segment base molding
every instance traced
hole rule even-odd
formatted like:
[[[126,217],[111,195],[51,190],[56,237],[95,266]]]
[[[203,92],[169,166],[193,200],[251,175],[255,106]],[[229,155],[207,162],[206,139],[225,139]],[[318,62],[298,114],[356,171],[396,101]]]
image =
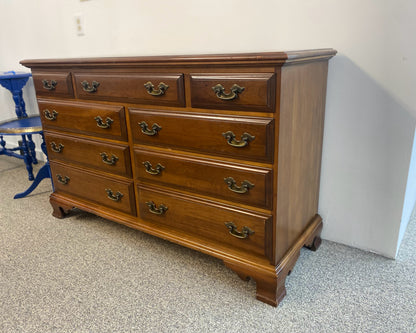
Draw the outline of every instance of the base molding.
[[[287,277],[291,272],[295,264],[299,257],[301,248],[305,246],[307,248],[316,251],[322,242],[320,236],[323,226],[322,219],[317,213],[293,246],[285,254],[276,267],[271,266],[260,266],[224,259],[224,264],[236,273],[242,280],[249,280],[251,277],[256,283],[256,298],[261,301],[276,307],[282,300],[286,294],[285,282]]]
[[[53,216],[61,219],[68,215],[73,208],[77,208],[134,228],[161,238],[193,249],[221,259],[227,267],[233,271],[243,280],[248,281],[251,277],[256,283],[256,299],[276,307],[282,301],[286,294],[285,282],[287,277],[291,272],[295,264],[299,257],[301,248],[305,247],[313,251],[317,250],[322,242],[320,236],[323,226],[322,219],[317,213],[312,219],[297,240],[282,258],[276,266],[272,265],[266,260],[257,260],[238,257],[222,251],[216,251],[212,248],[199,246],[173,234],[166,234],[157,229],[143,227],[136,223],[138,218],[131,218],[121,219],[121,215],[116,216],[105,210],[91,208],[91,204],[85,204],[77,200],[73,200],[65,196],[58,195],[54,192],[50,197],[50,203],[53,208]]]
[[[71,209],[75,208],[74,206],[66,204],[60,200],[58,199],[52,194],[49,200],[51,205],[53,209],[52,215],[57,218],[61,219],[68,215]]]

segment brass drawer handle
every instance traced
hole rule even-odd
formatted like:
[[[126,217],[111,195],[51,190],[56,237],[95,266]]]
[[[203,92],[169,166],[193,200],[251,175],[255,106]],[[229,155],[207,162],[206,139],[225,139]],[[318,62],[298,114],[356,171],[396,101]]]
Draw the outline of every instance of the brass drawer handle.
[[[231,93],[225,93],[225,88],[220,84],[218,84],[213,87],[212,88],[218,98],[222,100],[233,100],[237,98],[239,94],[243,92],[246,89],[243,87],[238,86],[240,85],[235,84],[231,87],[230,92]]]
[[[241,186],[237,186],[236,183],[236,182],[232,177],[228,177],[223,179],[228,186],[228,189],[236,193],[242,194],[247,193],[250,189],[254,187],[254,184],[250,183],[249,181],[245,180],[241,183]]]
[[[241,136],[241,140],[239,141],[235,139],[236,135],[231,131],[226,131],[228,132],[222,133],[222,134],[224,138],[226,138],[228,144],[232,146],[237,148],[241,148],[246,147],[249,143],[249,142],[254,140],[255,138],[256,137],[248,133],[243,133]]]
[[[103,120],[100,116],[96,116],[94,119],[96,120],[98,128],[99,127],[105,129],[110,128],[112,123],[115,121],[107,116],[105,122]]]
[[[52,151],[57,153],[61,153],[64,147],[65,146],[60,143],[57,146],[55,142],[51,142],[50,144],[51,148]]]
[[[168,209],[168,207],[163,204],[160,204],[158,208],[156,206],[154,202],[152,201],[148,202],[146,202],[146,204],[149,208],[149,211],[154,214],[159,215],[163,215]]]
[[[114,194],[112,190],[110,189],[105,189],[105,190],[107,193],[107,197],[112,200],[116,202],[119,202],[124,195],[118,191]]]
[[[82,89],[86,92],[91,93],[96,92],[98,87],[100,84],[100,83],[96,81],[92,81],[91,86],[88,81],[85,80],[81,82]]]
[[[154,89],[154,85],[150,81],[146,83],[145,82],[144,86],[147,91],[147,93],[153,96],[161,96],[165,94],[167,89],[169,88],[169,86],[162,82],[159,83],[158,88],[159,89]]]
[[[246,226],[243,227],[241,232],[237,230],[237,226],[232,222],[226,222],[225,225],[229,230],[229,233],[233,236],[240,239],[245,239],[254,234],[255,232],[248,227]]]
[[[145,167],[145,171],[150,174],[153,175],[157,175],[161,174],[161,172],[166,168],[163,166],[159,163],[157,164],[155,170],[153,167],[152,169],[152,164],[148,161],[143,162],[143,164]]]
[[[49,83],[49,81],[45,79],[43,81],[42,79],[43,88],[50,91],[55,90],[55,89],[57,85],[57,81],[53,80],[52,79]]]
[[[105,152],[101,152],[100,155],[102,159],[102,162],[109,165],[115,165],[116,163],[119,159],[116,155],[112,154],[111,159],[109,157],[107,153]]]
[[[151,131],[148,127],[148,124],[144,121],[138,123],[141,128],[141,132],[145,134],[150,136],[154,136],[158,134],[158,132],[163,128],[156,123],[155,122],[152,126],[152,128]]]
[[[54,110],[52,110],[52,114],[48,109],[44,109],[46,110],[43,110],[44,115],[47,120],[53,121],[57,119],[58,112],[57,112]]]
[[[70,180],[71,179],[67,176],[63,176],[59,174],[56,175],[56,176],[59,183],[63,184],[64,185],[68,184],[68,183]]]

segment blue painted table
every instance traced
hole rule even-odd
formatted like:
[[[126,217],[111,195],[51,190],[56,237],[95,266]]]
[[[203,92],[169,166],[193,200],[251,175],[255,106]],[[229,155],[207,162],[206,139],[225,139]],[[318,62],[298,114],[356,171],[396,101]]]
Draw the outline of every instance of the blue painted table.
[[[35,180],[28,190],[15,196],[17,198],[25,196],[31,192],[38,185],[41,180],[50,176],[49,166],[47,162],[40,170],[36,178],[34,177],[32,164],[37,164],[38,162],[36,158],[35,145],[32,139],[32,134],[38,134],[42,136],[41,150],[46,154],[45,144],[43,139],[43,135],[40,118],[39,116],[32,117],[28,117],[25,108],[25,104],[23,98],[23,88],[32,74],[28,73],[9,71],[11,72],[0,72],[0,85],[9,90],[12,94],[13,99],[15,103],[15,111],[17,119],[10,120],[0,123],[0,155],[12,156],[24,160],[28,174],[29,180]],[[21,147],[7,148],[4,137],[10,135],[21,135],[22,143]],[[22,152],[22,154],[15,153],[17,151]]]

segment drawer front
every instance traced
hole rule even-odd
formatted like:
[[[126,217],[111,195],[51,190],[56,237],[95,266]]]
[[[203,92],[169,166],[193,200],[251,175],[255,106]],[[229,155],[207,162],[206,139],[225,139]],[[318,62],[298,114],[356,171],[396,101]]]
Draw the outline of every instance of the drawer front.
[[[73,97],[73,90],[71,74],[70,72],[33,72],[32,76],[33,78],[36,94],[39,96]]]
[[[239,210],[234,207],[221,205],[211,202],[197,199],[180,194],[156,189],[143,186],[138,187],[140,217],[145,221],[153,223],[188,234],[201,240],[223,245],[242,252],[269,257],[270,250],[268,245],[272,236],[272,220],[271,216],[259,214],[247,211]]]
[[[204,159],[157,152],[145,149],[137,149],[134,151],[135,161],[136,175],[139,180],[150,182],[157,183],[207,195],[211,195],[217,197],[240,203],[271,209],[272,199],[272,169],[251,167],[246,165],[225,163],[219,161],[208,159]]]
[[[74,196],[132,215],[136,215],[135,207],[134,190],[133,181],[119,180],[70,166],[50,161],[51,171],[55,192],[67,193]]]
[[[274,73],[256,73],[234,74],[219,74],[191,74],[191,95],[192,107],[240,110],[244,110],[268,112],[274,112],[276,79]]]
[[[273,162],[273,150],[274,120],[270,118],[223,116],[189,113],[173,113],[158,111],[130,109],[130,120],[134,143],[152,145],[211,153],[226,156],[240,157],[246,159]]]
[[[133,103],[163,105],[176,106],[184,106],[184,93],[183,74],[157,74],[147,73],[139,74],[118,73],[110,74],[88,73],[74,73],[76,92],[78,98],[89,99],[122,101],[125,103]]]
[[[91,103],[72,102],[45,100],[38,99],[38,102],[42,123],[45,129],[58,129],[66,131],[73,132],[119,140],[127,140],[125,115],[123,106],[114,106]]]
[[[83,139],[67,135],[62,135],[57,133],[44,131],[49,160],[57,160],[84,165],[84,166],[127,177],[132,177],[131,167],[129,149],[127,145],[117,144],[94,140]]]

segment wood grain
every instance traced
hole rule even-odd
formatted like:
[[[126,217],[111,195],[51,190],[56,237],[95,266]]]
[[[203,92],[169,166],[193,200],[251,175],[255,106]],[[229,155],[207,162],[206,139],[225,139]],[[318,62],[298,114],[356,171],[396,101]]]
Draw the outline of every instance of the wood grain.
[[[142,73],[108,73],[104,74],[100,73],[78,72],[74,72],[74,79],[77,98],[84,99],[116,101],[144,104],[150,104],[176,106],[184,106],[184,97],[183,74],[178,74]],[[154,96],[148,93],[145,87],[146,82],[151,82],[157,90],[161,82],[165,83],[168,87],[165,93],[159,96]],[[87,92],[83,90],[81,82],[88,81],[91,85],[92,81],[100,82],[96,92]]]
[[[118,144],[101,140],[93,139],[86,139],[67,134],[63,135],[58,132],[44,131],[45,140],[47,148],[49,161],[53,161],[57,160],[69,163],[82,165],[86,167],[103,171],[108,173],[112,173],[126,177],[132,177],[132,173],[129,148],[127,144]],[[113,165],[103,162],[102,153],[108,156],[107,161],[111,161],[112,158],[117,158]],[[60,150],[53,150],[51,146],[62,147]]]
[[[266,168],[250,167],[239,164],[225,163],[219,160],[195,158],[188,155],[168,154],[146,149],[135,149],[135,160],[136,176],[139,180],[156,184],[160,184],[186,190],[192,192],[223,198],[234,202],[263,207],[267,209],[271,209],[272,201],[272,170]],[[248,181],[255,186],[251,187],[244,193],[233,192],[224,180],[231,176],[240,188],[243,181]],[[150,162],[154,170],[159,163],[164,168],[156,175],[146,171],[145,162]]]
[[[36,92],[39,96],[43,95],[47,96],[66,97],[73,97],[72,76],[70,72],[42,72],[34,71],[32,74],[34,84]],[[52,81],[55,81],[56,85],[52,90],[45,89],[43,82],[45,79],[48,83],[50,85]]]
[[[275,73],[254,73],[236,74],[226,73],[204,74],[198,74],[190,73],[191,87],[191,99],[192,107],[221,109],[248,110],[253,111],[274,112],[275,94]],[[218,83],[225,88],[224,92],[230,94],[231,87],[235,84],[245,89],[232,100],[223,100],[217,96],[213,89]]]
[[[287,250],[296,240],[306,227],[308,222],[318,212],[319,187],[325,104],[327,72],[328,63],[323,61],[282,68],[282,84],[279,126],[279,158],[277,162],[277,180],[278,186],[276,196],[276,264]]]
[[[139,185],[139,208],[140,218],[155,224],[161,224],[172,229],[178,229],[188,234],[194,239],[204,239],[212,243],[219,243],[231,248],[234,251],[240,251],[251,254],[265,256],[268,252],[265,247],[266,241],[264,240],[272,235],[265,235],[266,225],[272,222],[270,214],[269,216],[247,211],[230,206],[226,206],[217,204],[189,196],[181,195],[155,187],[148,187],[144,185]],[[245,239],[240,239],[231,235],[224,223],[233,222],[238,227],[236,231],[241,232],[243,227],[247,227],[254,232]],[[151,212],[147,204],[149,202],[154,202],[156,206],[165,205],[168,209],[164,214],[158,215]]]
[[[116,106],[93,103],[75,102],[71,101],[44,99],[38,99],[38,103],[42,124],[45,129],[53,129],[101,137],[126,141],[127,139],[127,134],[124,110],[124,106]],[[105,122],[108,118],[112,120],[111,125],[107,128],[100,128],[97,124],[96,117],[100,117]],[[54,110],[57,114],[56,119],[52,120],[46,118],[45,111],[49,111],[50,115]]]
[[[110,177],[72,166],[55,162],[50,162],[51,172],[55,192],[60,193],[68,193],[75,196],[118,210],[128,214],[135,215],[136,213],[134,202],[135,200],[133,185],[132,181],[125,179],[117,179],[114,177]],[[119,192],[122,196],[120,200],[115,201],[108,197],[107,189],[111,190],[115,196]],[[62,184],[58,179],[58,175],[68,179],[67,184]]]
[[[130,108],[131,130],[133,137],[134,143],[199,151],[217,155],[223,155],[237,157],[251,160],[255,160],[271,162],[273,158],[273,151],[274,143],[273,139],[274,131],[274,120],[270,118],[233,116],[222,116],[191,113],[165,112],[161,110],[152,110],[136,109]],[[241,137],[245,132],[256,137],[244,147],[240,148],[233,147],[227,143],[227,139],[222,134],[229,131],[233,132],[237,140],[241,141]],[[143,133],[139,125],[143,121],[150,127],[157,123],[161,128],[157,135],[150,136]]]

